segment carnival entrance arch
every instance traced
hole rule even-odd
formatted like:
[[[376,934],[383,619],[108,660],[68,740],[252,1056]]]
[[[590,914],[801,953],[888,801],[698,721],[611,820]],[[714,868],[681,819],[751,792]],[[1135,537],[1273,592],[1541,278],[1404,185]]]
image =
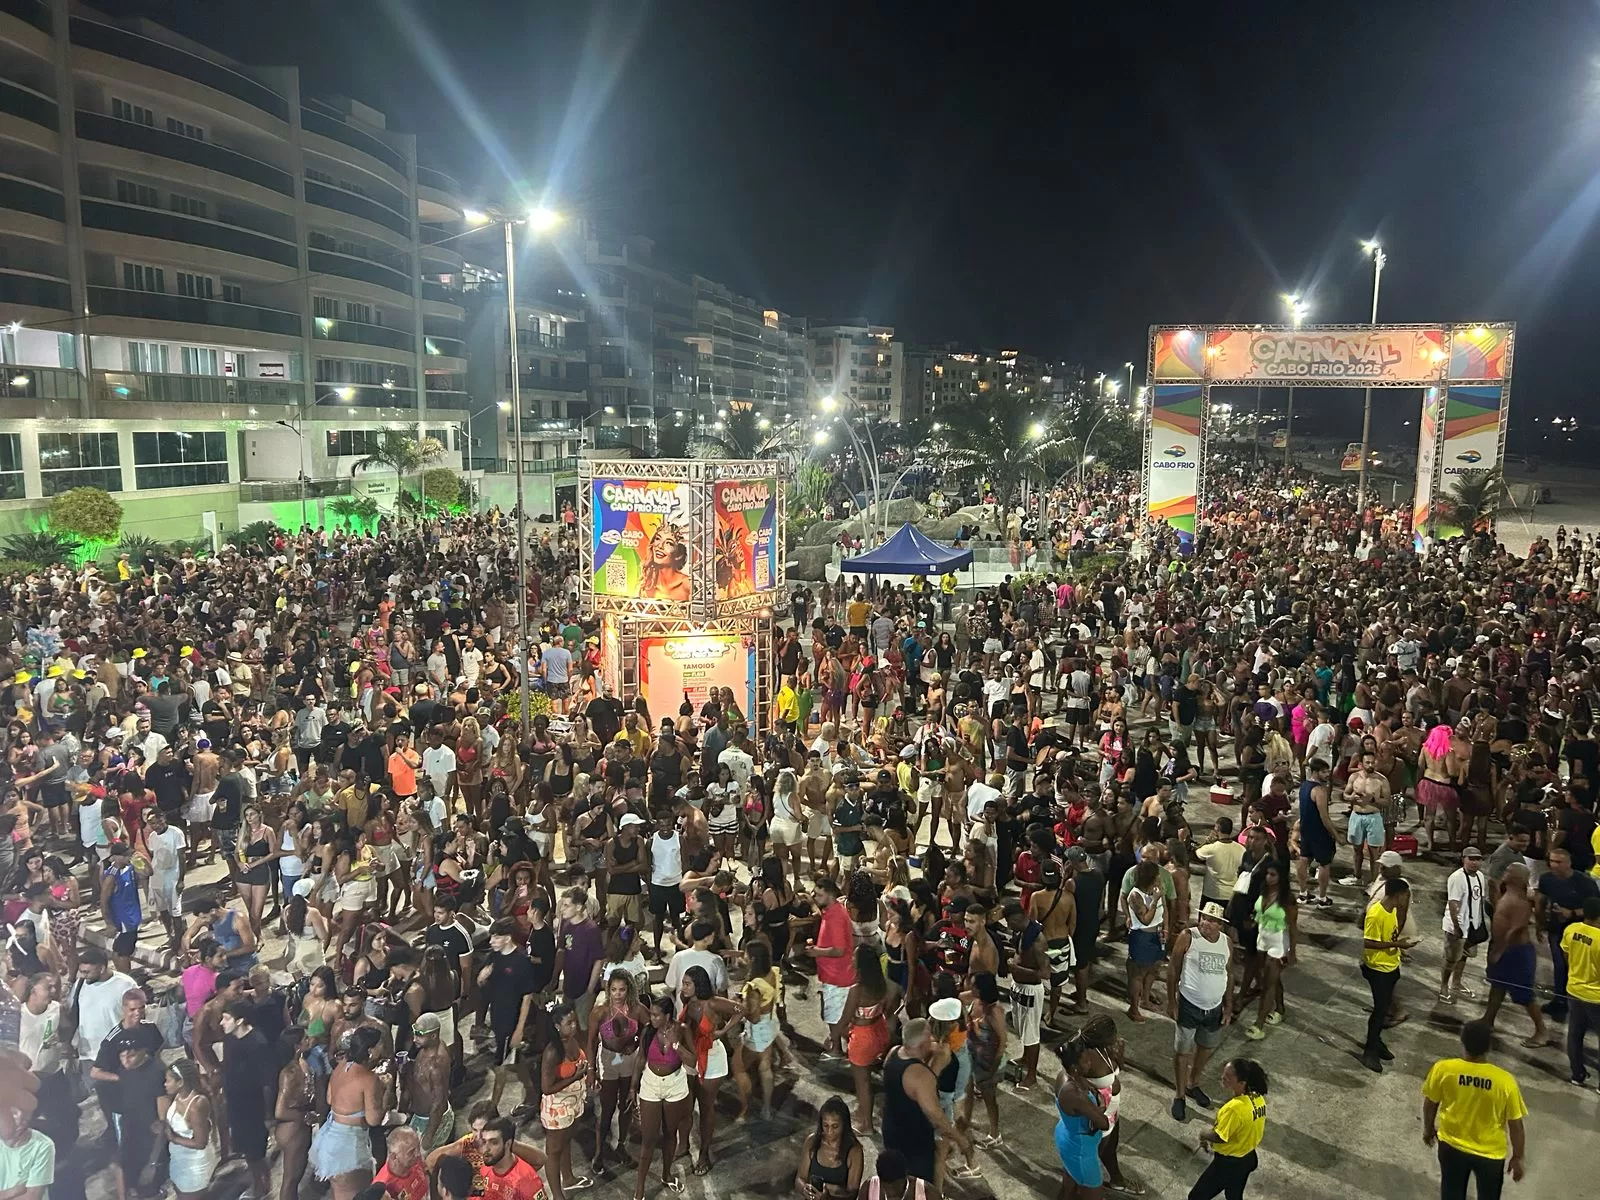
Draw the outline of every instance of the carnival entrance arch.
[[[1433,502],[1448,478],[1495,469],[1502,461],[1508,414],[1515,325],[1501,324],[1270,326],[1151,326],[1142,477],[1148,520],[1168,522],[1185,539],[1192,538],[1205,501],[1205,470],[1212,386],[1290,384],[1297,387],[1423,388],[1412,528],[1418,538],[1433,532]]]

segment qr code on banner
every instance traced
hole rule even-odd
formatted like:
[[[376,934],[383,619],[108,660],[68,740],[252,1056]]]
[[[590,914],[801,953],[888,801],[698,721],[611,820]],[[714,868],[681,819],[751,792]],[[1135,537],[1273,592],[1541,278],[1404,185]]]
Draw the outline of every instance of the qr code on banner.
[[[614,554],[605,565],[605,579],[604,590],[607,594],[618,595],[626,593],[628,575],[626,562]]]
[[[765,557],[761,557],[756,560],[755,567],[755,590],[763,590],[771,587],[771,570],[770,561]]]

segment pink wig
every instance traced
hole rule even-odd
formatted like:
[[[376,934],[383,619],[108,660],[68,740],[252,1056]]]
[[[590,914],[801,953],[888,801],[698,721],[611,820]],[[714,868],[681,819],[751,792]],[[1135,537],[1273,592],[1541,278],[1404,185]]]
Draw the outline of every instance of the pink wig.
[[[1444,722],[1435,726],[1428,734],[1423,745],[1423,750],[1435,761],[1442,760],[1451,747],[1452,733],[1450,726]]]

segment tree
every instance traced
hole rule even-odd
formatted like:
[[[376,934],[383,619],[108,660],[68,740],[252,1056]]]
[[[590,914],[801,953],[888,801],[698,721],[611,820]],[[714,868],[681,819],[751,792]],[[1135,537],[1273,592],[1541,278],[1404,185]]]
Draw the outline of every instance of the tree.
[[[91,487],[77,487],[56,496],[49,507],[49,523],[52,530],[75,537],[86,543],[104,544],[114,541],[118,536],[123,514],[122,505],[103,489]]]
[[[701,442],[721,456],[738,459],[763,459],[776,457],[778,450],[788,442],[787,428],[774,426],[769,419],[757,416],[753,408],[747,406],[733,409],[726,418],[712,425],[703,427],[698,435]]]
[[[460,474],[449,468],[437,467],[426,470],[422,475],[423,495],[429,503],[436,504],[441,508],[447,509],[457,504],[461,500],[463,479]]]
[[[1458,475],[1447,498],[1447,510],[1454,525],[1468,534],[1491,526],[1501,500],[1502,480],[1499,468],[1487,470],[1468,470]]]
[[[939,415],[941,428],[928,446],[931,454],[959,473],[978,476],[989,483],[997,500],[996,523],[1000,529],[1024,482],[1045,480],[1047,462],[1060,451],[1062,439],[1049,406],[1007,388],[984,391],[967,402]]]
[[[393,470],[396,474],[396,493],[400,491],[404,478],[443,456],[445,448],[434,438],[425,438],[420,442],[399,431],[383,430],[367,455],[357,460],[351,467],[352,477],[359,472],[383,469]]]
[[[0,546],[0,553],[6,559],[44,566],[49,566],[70,561],[78,548],[78,540],[53,530],[41,530],[9,535]]]

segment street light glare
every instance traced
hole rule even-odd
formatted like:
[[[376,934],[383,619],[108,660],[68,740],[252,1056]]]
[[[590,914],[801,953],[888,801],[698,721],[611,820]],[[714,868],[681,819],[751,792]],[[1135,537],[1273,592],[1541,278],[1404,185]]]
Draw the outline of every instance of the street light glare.
[[[1372,254],[1381,249],[1380,243],[1375,239],[1368,239],[1361,242],[1361,246],[1365,253]]]
[[[553,210],[541,206],[531,209],[526,218],[529,226],[533,231],[541,233],[549,232],[559,225],[562,220],[561,214]]]
[[[829,394],[821,397],[819,401],[819,405],[824,411],[829,412],[833,411],[837,405],[837,401],[835,395]]]
[[[511,408],[511,403],[507,400],[503,400],[498,402],[497,408],[502,412],[509,412]]]
[[[1028,433],[1030,438],[1036,440],[1043,437],[1045,430],[1043,424],[1039,422],[1035,422],[1030,425]]]
[[[820,446],[826,445],[828,441],[828,432],[824,429],[818,429],[813,433],[812,440],[815,445]]]
[[[341,386],[335,390],[335,393],[341,400],[348,401],[354,398],[355,394],[355,388],[351,386]]]
[[[488,213],[481,210],[471,208],[463,210],[464,220],[470,225],[477,226],[487,224],[492,219]]]

